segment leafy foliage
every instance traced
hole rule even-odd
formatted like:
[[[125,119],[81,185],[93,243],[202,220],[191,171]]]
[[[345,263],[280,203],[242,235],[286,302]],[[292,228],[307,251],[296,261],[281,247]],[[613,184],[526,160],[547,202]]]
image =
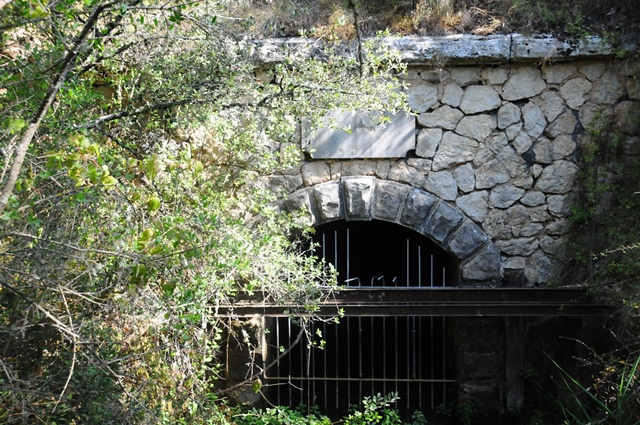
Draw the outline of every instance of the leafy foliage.
[[[28,0],[11,2],[2,9],[0,49],[8,60],[0,66],[0,136],[3,141],[1,176],[7,201],[0,215],[0,329],[4,350],[0,358],[0,417],[4,423],[225,423],[231,414],[221,401],[225,395],[220,366],[221,335],[244,340],[239,330],[216,311],[239,291],[264,292],[269,299],[296,303],[307,314],[335,288],[334,271],[304,253],[303,238],[309,230],[303,218],[282,211],[265,181],[268,174],[294,166],[301,155],[296,137],[299,119],[306,117],[313,127],[328,109],[397,108],[403,105],[402,93],[390,90],[392,74],[403,70],[399,60],[382,51],[359,60],[338,54],[338,46],[326,45],[324,57],[310,60],[283,51],[283,60],[272,68],[255,73],[254,44],[243,35],[244,20],[229,17],[225,1],[146,3],[136,0],[114,2],[67,0],[45,4]],[[16,171],[15,189],[7,183]]]

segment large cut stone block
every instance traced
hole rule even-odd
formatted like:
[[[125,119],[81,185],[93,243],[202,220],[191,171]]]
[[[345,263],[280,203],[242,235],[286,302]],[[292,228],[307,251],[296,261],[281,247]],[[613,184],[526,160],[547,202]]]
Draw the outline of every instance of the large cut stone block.
[[[409,193],[406,199],[400,218],[400,223],[417,231],[424,222],[426,218],[430,213],[437,201],[436,197],[421,190],[413,189]]]
[[[381,113],[371,113],[343,111],[334,113],[326,119],[326,127],[319,130],[316,136],[308,135],[303,139],[303,147],[315,159],[386,158],[403,158],[409,150],[415,149],[415,120],[413,116],[402,113],[390,117],[391,121],[385,124],[379,124],[375,122]]]
[[[410,188],[409,186],[391,182],[379,181],[376,185],[372,213],[373,218],[390,221],[395,221],[399,211],[405,199]]]
[[[435,209],[425,224],[422,233],[436,241],[441,242],[449,236],[458,226],[462,221],[464,217],[462,213],[444,202],[440,202]]]
[[[489,241],[488,236],[476,225],[468,220],[462,224],[458,230],[448,242],[448,250],[454,254],[459,260],[463,260],[469,256],[483,245]]]
[[[322,222],[330,221],[343,218],[341,201],[340,196],[339,183],[336,181],[315,186],[314,189],[313,195],[320,218]]]
[[[371,218],[370,212],[372,200],[373,188],[373,179],[365,177],[347,177],[343,179],[343,184],[345,200],[345,211],[347,219],[366,220]]]

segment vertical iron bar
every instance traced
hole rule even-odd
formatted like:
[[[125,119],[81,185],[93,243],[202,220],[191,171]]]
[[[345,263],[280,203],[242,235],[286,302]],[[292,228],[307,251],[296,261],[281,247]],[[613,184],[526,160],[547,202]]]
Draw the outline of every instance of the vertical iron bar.
[[[422,287],[422,267],[421,260],[421,247],[419,244],[418,249],[418,287]]]
[[[410,252],[410,248],[409,244],[410,242],[408,238],[406,241],[406,286],[409,287],[410,285],[410,256],[409,258]]]
[[[291,382],[292,369],[291,371],[293,361],[294,361],[293,357],[293,353],[289,353],[288,356],[289,356],[288,369],[288,377],[289,385],[287,385],[289,390],[289,403],[292,403],[292,386],[290,380]],[[291,346],[291,321],[290,317],[287,321],[288,331],[287,340],[288,342],[287,347]]]
[[[346,242],[346,277],[348,281],[350,278],[350,231],[347,227]]]
[[[335,336],[335,360],[336,358],[335,368],[336,378],[339,378],[340,373],[339,372],[340,368],[339,367],[339,351],[340,345],[338,339],[338,324],[334,324]],[[339,382],[337,379],[335,384],[336,390],[336,411],[338,411],[339,407],[340,394],[339,393]]]
[[[410,357],[411,353],[411,330],[410,326],[409,317],[407,317],[406,320],[407,335],[406,346],[407,357],[406,360],[407,366],[406,368],[407,372],[406,376],[407,380],[407,386],[406,384],[407,392],[406,398],[407,402],[407,411],[410,407],[410,371],[411,361]]]
[[[280,358],[280,354],[279,347],[281,346],[280,339],[280,318],[275,318],[276,326],[276,345],[275,343],[276,351],[276,356]],[[277,401],[278,405],[282,405],[280,385],[277,385]],[[281,377],[280,360],[278,360],[276,366],[276,377],[279,378]],[[279,380],[276,380],[276,384],[280,382]]]
[[[398,328],[398,318],[396,315],[394,318],[395,333],[394,334],[396,339],[394,344],[395,350],[395,357],[394,361],[395,365],[395,373],[394,378],[396,379],[395,384],[395,392],[398,393],[398,380],[397,382],[398,376]]]
[[[430,379],[435,379],[434,372],[434,334],[433,336],[434,328],[434,317],[430,315],[430,334],[429,338],[430,342]],[[435,407],[434,405],[435,403],[434,395],[435,389],[433,380],[430,385],[430,394],[431,400],[430,407],[432,411]]]
[[[423,374],[422,376],[423,371],[422,364],[423,366],[422,347],[423,341],[422,326],[422,322],[423,318],[421,315],[418,319],[419,336],[418,357],[419,361],[418,362],[418,377],[421,381],[423,378]],[[422,381],[419,385],[419,405],[418,407],[421,412],[423,409],[423,388],[424,384]]]
[[[362,338],[363,334],[362,325],[362,318],[358,316],[358,383],[359,381],[358,388],[358,402],[362,401],[363,395],[363,387],[362,383],[363,373],[362,366],[363,368]]]
[[[328,411],[328,394],[327,387],[328,383],[327,378],[327,348],[325,342],[325,346],[323,350],[323,358],[324,362],[323,366],[324,382],[324,409]],[[323,321],[323,337],[325,341],[328,339],[327,334],[327,323]]]
[[[351,362],[350,364],[351,359],[350,354],[351,354],[350,343],[351,339],[350,334],[351,321],[349,317],[347,317],[347,347],[345,359],[347,362],[347,406],[351,401]]]
[[[382,360],[382,367],[383,387],[383,393],[386,394],[386,349],[387,345],[386,334],[386,318],[384,315],[382,318],[382,328],[383,333],[382,344],[383,349],[382,352],[383,359]]]

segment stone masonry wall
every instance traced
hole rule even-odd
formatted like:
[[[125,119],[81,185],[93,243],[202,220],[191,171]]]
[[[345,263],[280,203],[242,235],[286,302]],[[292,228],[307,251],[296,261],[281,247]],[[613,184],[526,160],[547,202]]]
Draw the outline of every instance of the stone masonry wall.
[[[464,262],[488,239],[492,245],[484,250],[499,250],[501,266],[511,280],[506,284],[531,286],[552,280],[563,253],[574,186],[579,175],[580,146],[586,136],[585,127],[600,113],[613,116],[622,132],[628,135],[624,148],[628,155],[640,155],[640,143],[637,136],[638,122],[628,118],[639,109],[640,87],[635,62],[604,60],[581,60],[564,63],[484,65],[480,66],[411,67],[403,78],[407,88],[409,105],[416,114],[417,127],[415,151],[400,159],[354,160],[313,160],[301,163],[298,170],[270,178],[269,185],[292,192],[290,203],[301,197],[316,222],[338,219],[369,219],[391,213],[374,210],[384,196],[393,198],[393,205],[408,205],[404,210],[386,218],[414,228],[440,243]],[[415,212],[419,217],[409,217],[416,197],[429,198],[425,202],[437,205],[449,224],[442,235],[435,235],[438,230],[422,225],[437,208]],[[447,239],[463,225],[471,229],[471,253],[455,251],[466,241]],[[345,207],[342,202],[350,205],[355,202],[374,203],[373,216],[369,210],[361,216],[342,216]],[[474,276],[469,269],[470,280],[496,280],[497,274]],[[355,176],[369,178],[354,181]]]

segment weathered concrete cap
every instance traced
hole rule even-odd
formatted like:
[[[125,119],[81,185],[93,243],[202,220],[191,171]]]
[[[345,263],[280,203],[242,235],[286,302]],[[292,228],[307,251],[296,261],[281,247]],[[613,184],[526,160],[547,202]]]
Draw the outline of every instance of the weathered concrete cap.
[[[416,36],[400,37],[386,37],[379,40],[381,44],[399,52],[403,60],[410,64],[420,65],[480,63],[529,62],[531,61],[608,57],[614,56],[616,52],[612,44],[601,37],[592,36],[573,41],[565,41],[546,35],[527,36],[518,34],[479,36],[462,34],[458,35],[423,37]],[[266,65],[281,62],[287,57],[292,56],[300,58],[324,57],[322,44],[316,40],[299,38],[257,40],[252,43],[253,57],[257,63]],[[344,55],[355,55],[357,50],[353,44],[345,44],[342,49]],[[625,51],[636,51],[635,44],[629,43],[620,47]]]

